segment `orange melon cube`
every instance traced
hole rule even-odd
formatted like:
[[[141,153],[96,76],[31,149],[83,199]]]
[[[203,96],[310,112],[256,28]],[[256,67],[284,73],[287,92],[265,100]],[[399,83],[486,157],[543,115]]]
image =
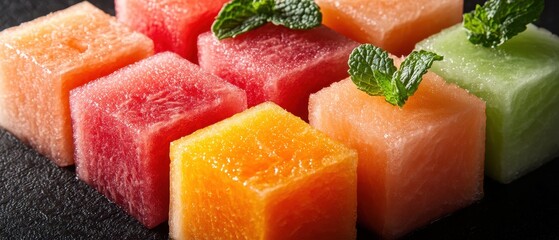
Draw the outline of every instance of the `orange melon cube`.
[[[480,199],[483,194],[483,168],[485,137],[485,106],[484,102],[456,86],[445,83],[443,79],[432,73],[427,73],[417,91],[401,109],[386,102],[383,97],[372,97],[357,89],[349,78],[311,95],[309,109],[310,124],[334,138],[357,150],[359,155],[358,174],[358,221],[364,226],[387,238],[398,237]]]
[[[108,74],[119,68],[144,58],[153,54],[153,44],[150,39],[138,33],[133,32],[99,9],[86,2],[82,2],[71,7],[6,30],[0,33],[0,125],[54,161],[59,166],[73,165],[73,146],[69,104],[69,91],[95,79]]]
[[[395,55],[407,55],[412,51],[416,43],[425,38],[457,23],[461,22],[463,10],[463,0],[402,0],[398,1],[388,0],[316,0],[323,14],[323,24],[358,42],[369,43],[384,49]]]
[[[280,240],[295,239],[354,239],[356,235],[356,177],[357,157],[356,152],[332,140],[303,121],[272,103],[263,103],[223,121],[171,143],[171,188],[169,226],[171,239],[276,239]]]

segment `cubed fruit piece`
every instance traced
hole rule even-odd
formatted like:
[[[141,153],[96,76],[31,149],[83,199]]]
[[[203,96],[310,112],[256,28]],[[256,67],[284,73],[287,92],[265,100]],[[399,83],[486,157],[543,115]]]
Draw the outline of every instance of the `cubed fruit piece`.
[[[356,152],[332,140],[303,121],[272,103],[264,103],[221,122],[196,132],[171,144],[171,196],[169,225],[171,239],[275,239],[279,240],[300,239],[354,239],[356,234],[356,177],[357,157]]]
[[[230,0],[125,0],[115,0],[115,9],[118,20],[143,33],[150,37],[155,42],[155,52],[171,51],[177,53],[192,62],[197,62],[197,50],[196,43],[198,35],[204,32],[209,31],[212,23],[223,5]]]
[[[84,1],[69,8],[6,30],[0,33],[0,125],[54,161],[59,166],[73,165],[73,152],[72,131],[69,106],[69,94],[70,90],[110,73],[117,69],[149,56],[153,54],[153,44],[150,39],[138,33],[133,32],[110,16],[88,3]]]
[[[434,51],[445,56],[444,61],[435,63],[432,69],[448,81],[459,85],[487,102],[487,120],[486,173],[491,177],[503,183],[508,183],[535,169],[559,155],[559,70],[559,38],[545,30],[529,25],[527,30],[499,47],[492,49],[473,45],[467,40],[465,31],[461,25],[457,25],[418,44],[418,48]]]
[[[169,193],[169,143],[200,128],[214,123],[246,109],[246,96],[244,91],[219,78],[204,72],[197,66],[173,53],[160,53],[77,89],[71,92],[71,109],[76,149],[76,170],[78,177],[121,206],[149,229],[168,219]]]
[[[392,238],[398,237],[465,206],[481,198],[483,194],[483,171],[485,128],[485,107],[484,102],[454,85],[450,85],[433,73],[427,73],[417,91],[401,109],[386,102],[383,97],[372,97],[357,89],[350,79],[337,83],[310,96],[309,115],[311,125],[351,147],[357,149],[359,157],[358,176],[358,218],[360,223],[383,237]]]
[[[336,31],[362,43],[371,43],[396,55],[407,55],[414,47],[416,43],[429,36],[455,24],[462,20],[463,0],[402,0],[398,1],[390,0],[316,0],[323,13],[323,23]]]
[[[325,27],[320,27],[305,31],[288,29],[283,26],[268,25],[238,36],[232,39],[218,40],[210,31],[201,35],[198,42],[199,50],[199,62],[201,67],[244,89],[247,91],[248,105],[253,106],[266,101],[272,101],[303,119],[307,119],[309,95],[327,86],[348,76],[347,60],[353,48],[357,46],[357,43],[346,38]]]

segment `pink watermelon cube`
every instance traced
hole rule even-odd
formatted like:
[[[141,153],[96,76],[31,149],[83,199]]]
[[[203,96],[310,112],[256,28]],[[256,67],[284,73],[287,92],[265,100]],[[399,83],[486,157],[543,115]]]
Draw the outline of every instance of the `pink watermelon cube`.
[[[357,46],[357,43],[323,26],[306,31],[292,30],[279,26],[269,24],[262,27],[230,39],[219,40],[209,32],[203,34],[198,38],[199,56],[199,63],[202,68],[244,89],[247,93],[248,105],[253,106],[266,101],[272,101],[301,118],[307,119],[308,112],[307,107],[309,95],[327,86],[348,76],[348,69],[347,60],[353,48]]]
[[[483,173],[485,146],[485,102],[456,86],[448,84],[440,77],[432,73],[427,73],[417,91],[401,109],[386,102],[384,97],[370,96],[356,88],[351,79],[343,80],[310,96],[309,111],[310,124],[335,139],[358,151],[358,221],[364,226],[375,231],[384,238],[396,238],[478,200],[483,196]]]
[[[68,98],[70,90],[110,73],[122,67],[153,55],[153,42],[144,35],[132,31],[127,27],[117,22],[114,18],[87,2],[82,2],[71,7],[0,32],[0,125],[37,150],[60,166],[73,165],[73,147],[69,102]]]
[[[193,64],[173,53],[160,53],[77,89],[71,92],[71,113],[74,129],[76,169],[78,177],[119,205],[148,228],[152,228],[168,219],[169,194],[169,148],[170,142],[246,109],[246,96],[243,90],[217,77],[202,71],[197,65]]]
[[[118,20],[128,25],[134,29],[147,35],[155,42],[155,52],[170,51],[175,52],[193,62],[197,62],[197,55],[196,40],[199,34],[210,30],[211,25],[221,8],[228,0],[212,0],[208,1],[192,0],[168,0],[164,1],[156,0],[115,0],[115,7]]]

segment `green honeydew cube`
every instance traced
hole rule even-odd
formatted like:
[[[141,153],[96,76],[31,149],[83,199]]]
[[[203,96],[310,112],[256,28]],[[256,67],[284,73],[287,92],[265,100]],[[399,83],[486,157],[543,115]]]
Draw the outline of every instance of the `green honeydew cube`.
[[[487,106],[486,175],[502,183],[509,183],[559,156],[559,38],[546,30],[529,24],[527,30],[497,48],[486,48],[471,44],[467,39],[465,29],[459,23],[419,43],[415,48],[432,51],[445,57],[443,61],[435,62],[431,70],[447,80],[460,86],[486,101]]]

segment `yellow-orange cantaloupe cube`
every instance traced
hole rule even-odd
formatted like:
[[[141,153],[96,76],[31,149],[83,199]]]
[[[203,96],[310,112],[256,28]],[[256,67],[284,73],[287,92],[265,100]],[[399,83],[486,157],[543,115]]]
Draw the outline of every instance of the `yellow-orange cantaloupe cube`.
[[[331,239],[355,239],[356,203],[356,175],[357,157],[356,152],[332,140],[303,121],[273,103],[263,103],[223,121],[205,128],[171,143],[171,188],[169,225],[171,239],[259,239],[276,240]]]
[[[69,105],[69,91],[75,88],[153,54],[153,43],[149,38],[133,31],[119,23],[115,19],[86,1],[73,6],[12,28],[7,29],[0,33],[0,125],[37,150],[60,166],[73,165],[73,144]]]
[[[357,150],[359,155],[358,178],[358,220],[361,225],[374,231],[384,238],[397,238],[483,198],[483,173],[485,146],[485,129],[486,125],[485,102],[455,85],[449,84],[436,74],[428,72],[423,79],[418,89],[402,108],[386,103],[384,96],[371,96],[359,90],[350,79],[343,80],[312,95],[309,103],[309,116],[310,124],[331,137]],[[401,59],[396,59],[395,63],[399,65]]]
[[[425,38],[457,23],[461,22],[463,11],[463,0],[401,0],[397,1],[391,0],[316,0],[323,14],[323,24],[352,39],[362,43],[370,43],[398,56],[409,54],[414,48],[415,44]]]

